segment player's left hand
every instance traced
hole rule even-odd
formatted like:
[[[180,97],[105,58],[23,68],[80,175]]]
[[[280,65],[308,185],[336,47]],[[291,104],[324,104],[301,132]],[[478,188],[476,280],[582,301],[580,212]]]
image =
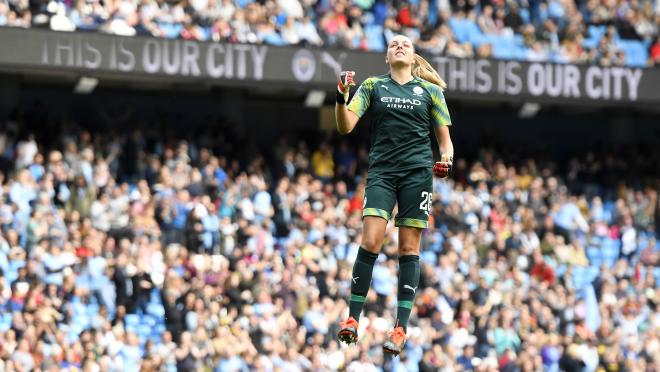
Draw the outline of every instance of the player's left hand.
[[[445,154],[443,154],[440,161],[435,163],[433,170],[434,175],[440,178],[446,178],[451,171],[453,162],[453,157]]]
[[[338,91],[337,102],[343,104],[347,103],[349,99],[350,87],[355,85],[354,79],[355,75],[355,71],[342,71],[340,75],[338,84],[337,89]],[[343,102],[339,102],[343,100]]]

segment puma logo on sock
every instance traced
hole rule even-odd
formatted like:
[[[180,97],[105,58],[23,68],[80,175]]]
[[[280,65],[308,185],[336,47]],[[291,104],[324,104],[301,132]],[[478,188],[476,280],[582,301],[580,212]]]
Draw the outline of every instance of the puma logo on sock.
[[[409,289],[414,293],[416,293],[416,289],[419,287],[413,287],[409,285],[404,285],[403,288],[408,289]]]

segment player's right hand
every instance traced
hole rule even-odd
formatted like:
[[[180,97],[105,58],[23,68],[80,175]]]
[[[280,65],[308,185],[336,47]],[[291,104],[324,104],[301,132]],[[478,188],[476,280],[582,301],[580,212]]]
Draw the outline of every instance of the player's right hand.
[[[343,71],[340,75],[338,84],[337,88],[338,92],[338,103],[342,103],[339,98],[340,94],[343,99],[343,103],[347,103],[349,99],[350,87],[355,85],[354,79],[355,71]]]
[[[443,154],[440,161],[435,163],[433,170],[434,175],[440,178],[446,178],[452,170],[453,161],[453,157],[448,155]]]

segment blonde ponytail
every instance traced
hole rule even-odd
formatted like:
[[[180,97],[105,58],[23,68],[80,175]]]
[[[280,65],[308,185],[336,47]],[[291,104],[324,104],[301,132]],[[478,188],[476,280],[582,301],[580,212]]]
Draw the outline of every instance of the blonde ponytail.
[[[438,86],[443,90],[446,89],[447,86],[445,82],[439,75],[435,69],[421,56],[415,52],[414,56],[414,60],[412,68],[412,74],[417,77],[418,77]]]

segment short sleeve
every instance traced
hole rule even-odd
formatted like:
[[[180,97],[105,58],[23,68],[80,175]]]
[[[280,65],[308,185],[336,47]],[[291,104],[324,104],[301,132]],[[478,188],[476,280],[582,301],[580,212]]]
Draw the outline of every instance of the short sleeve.
[[[447,105],[445,101],[444,96],[440,88],[434,85],[432,85],[431,93],[432,103],[431,111],[434,125],[435,126],[441,125],[448,126],[452,125]]]
[[[371,102],[371,97],[373,89],[373,81],[370,77],[362,83],[349,103],[347,109],[355,113],[358,117],[362,117],[369,107]]]

